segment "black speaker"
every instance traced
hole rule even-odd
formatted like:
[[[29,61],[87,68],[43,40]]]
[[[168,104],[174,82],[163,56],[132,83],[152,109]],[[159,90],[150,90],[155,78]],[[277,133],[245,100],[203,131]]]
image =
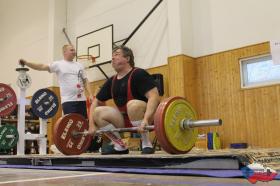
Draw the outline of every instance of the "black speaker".
[[[156,83],[159,93],[160,96],[163,96],[164,94],[164,90],[163,75],[161,74],[152,74],[152,76]]]

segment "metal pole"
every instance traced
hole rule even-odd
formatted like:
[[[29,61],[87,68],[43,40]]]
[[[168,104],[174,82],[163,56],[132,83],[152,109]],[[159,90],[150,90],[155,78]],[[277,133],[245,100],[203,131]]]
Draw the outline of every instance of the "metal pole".
[[[145,17],[137,26],[133,31],[123,43],[122,45],[125,46],[126,44],[132,37],[142,25],[147,19],[154,11],[160,4],[163,0],[159,0],[157,3],[150,11]]]
[[[67,33],[65,28],[62,29],[64,30],[62,30],[69,44],[72,45],[72,43]]]
[[[19,139],[17,145],[17,155],[24,155],[25,151],[25,110],[26,100],[25,96],[26,90],[25,88],[20,88],[20,97],[18,103],[19,107],[18,108],[18,121],[17,126],[19,135]]]
[[[39,139],[39,154],[42,155],[46,155],[47,153],[47,137],[42,137],[40,138]],[[45,119],[39,118],[40,122],[40,128],[39,130],[40,136],[46,136],[47,134],[47,121],[49,120]]]

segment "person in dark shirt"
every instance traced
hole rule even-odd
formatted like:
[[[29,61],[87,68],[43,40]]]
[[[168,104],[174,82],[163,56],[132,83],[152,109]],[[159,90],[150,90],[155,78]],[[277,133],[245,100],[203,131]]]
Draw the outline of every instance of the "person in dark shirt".
[[[89,133],[94,135],[97,129],[97,128],[107,130],[118,128],[138,127],[138,130],[141,134],[142,148],[142,154],[151,154],[155,152],[149,139],[149,132],[145,131],[144,127],[153,123],[153,117],[159,103],[159,95],[156,83],[150,74],[143,69],[135,67],[134,60],[134,56],[132,50],[129,48],[124,46],[120,46],[113,49],[112,60],[112,65],[117,74],[106,81],[96,96],[90,109],[89,126]],[[129,152],[126,146],[123,142],[118,132],[108,132],[104,134],[113,142],[113,147],[106,150],[101,154],[127,154]],[[118,108],[114,108],[109,106],[104,106],[104,102],[112,98]]]

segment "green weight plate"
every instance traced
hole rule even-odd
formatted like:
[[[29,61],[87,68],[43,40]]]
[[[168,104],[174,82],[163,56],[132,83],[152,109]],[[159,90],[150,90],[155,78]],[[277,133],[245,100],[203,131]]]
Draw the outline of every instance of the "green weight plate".
[[[7,125],[2,125],[0,128],[0,149],[4,149],[7,150],[12,148],[16,146],[18,139],[19,135],[16,127],[12,125],[6,124]]]

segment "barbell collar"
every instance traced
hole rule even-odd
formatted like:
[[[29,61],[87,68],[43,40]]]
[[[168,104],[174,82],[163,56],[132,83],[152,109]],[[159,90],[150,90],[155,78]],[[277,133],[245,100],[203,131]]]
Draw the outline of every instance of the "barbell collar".
[[[216,126],[220,126],[222,125],[222,121],[221,119],[217,119],[203,120],[194,120],[188,119],[184,119],[180,122],[180,126],[182,129],[186,129],[199,127]]]

